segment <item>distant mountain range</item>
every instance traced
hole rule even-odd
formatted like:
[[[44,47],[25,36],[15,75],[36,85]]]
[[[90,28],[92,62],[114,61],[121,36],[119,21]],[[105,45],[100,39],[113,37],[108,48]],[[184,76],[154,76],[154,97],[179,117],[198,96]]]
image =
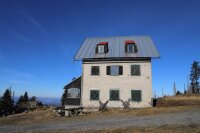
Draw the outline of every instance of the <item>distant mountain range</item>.
[[[61,98],[54,98],[42,97],[38,97],[36,98],[44,104],[51,105],[60,105],[61,103]],[[15,103],[18,101],[19,97],[20,96],[16,96],[14,97]]]
[[[52,105],[60,105],[61,103],[61,98],[50,98],[42,97],[37,98],[41,101],[42,101],[43,104]]]

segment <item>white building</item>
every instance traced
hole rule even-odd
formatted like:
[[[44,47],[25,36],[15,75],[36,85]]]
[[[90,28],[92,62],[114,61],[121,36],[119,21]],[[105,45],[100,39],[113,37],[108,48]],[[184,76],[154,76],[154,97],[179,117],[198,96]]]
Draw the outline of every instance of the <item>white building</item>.
[[[82,77],[78,79],[80,81],[79,85],[81,90],[80,105],[86,108],[99,108],[99,101],[104,102],[109,101],[107,105],[109,107],[123,107],[120,99],[127,101],[130,97],[130,107],[135,108],[148,107],[152,106],[152,69],[151,62],[152,58],[159,58],[159,54],[154,45],[153,42],[149,36],[118,36],[114,37],[106,37],[88,38],[85,40],[75,56],[75,60],[82,60]],[[78,87],[70,87],[67,85],[70,90]],[[74,99],[68,99],[71,100],[75,100],[76,98],[75,96]],[[70,83],[70,85],[74,83]],[[67,89],[67,87],[64,88]]]

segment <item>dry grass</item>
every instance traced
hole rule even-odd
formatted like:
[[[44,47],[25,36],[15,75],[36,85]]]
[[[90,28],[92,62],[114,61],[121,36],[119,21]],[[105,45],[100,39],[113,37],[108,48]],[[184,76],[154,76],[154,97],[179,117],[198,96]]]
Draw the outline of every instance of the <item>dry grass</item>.
[[[55,112],[54,113],[52,109],[42,110],[36,110],[31,112],[18,114],[0,118],[0,124],[3,125],[23,125],[37,123],[48,122],[55,121],[59,121],[82,120],[97,119],[103,117],[111,116],[111,117],[128,115],[131,116],[135,116],[152,115],[166,113],[172,113],[176,112],[183,111],[191,110],[191,106],[179,106],[177,107],[159,107],[151,108],[135,109],[129,110],[115,109],[111,109],[105,112],[93,112],[90,114],[80,116],[68,117],[61,117],[57,116]],[[192,109],[196,108],[200,108],[200,106],[193,106]]]
[[[75,120],[87,120],[103,118],[110,117],[133,116],[138,116],[153,115],[162,114],[171,113],[187,111],[192,110],[196,108],[200,109],[200,106],[195,106],[197,105],[193,106],[192,105],[192,109],[191,106],[187,106],[169,107],[158,107],[152,108],[134,109],[130,110],[114,109],[109,109],[108,111],[102,112],[93,112],[90,114],[85,115],[81,116],[67,117],[62,118],[62,120],[66,121]]]
[[[185,95],[187,96],[179,95],[181,96],[176,96],[163,98],[158,100],[157,103],[157,107],[164,107],[179,106],[187,106],[196,105],[200,105],[200,95]]]
[[[27,113],[23,113],[12,115],[5,117],[0,118],[0,124],[3,125],[11,124],[16,125],[30,124],[35,123],[49,121],[55,120],[59,118],[52,109],[48,109],[44,110],[39,109],[39,110],[32,111]]]

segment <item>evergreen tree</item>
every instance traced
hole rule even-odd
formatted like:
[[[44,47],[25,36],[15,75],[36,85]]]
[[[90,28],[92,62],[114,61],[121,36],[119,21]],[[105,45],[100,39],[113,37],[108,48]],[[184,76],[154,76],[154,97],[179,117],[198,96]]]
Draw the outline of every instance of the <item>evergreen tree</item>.
[[[192,93],[195,94],[199,94],[199,88],[198,90],[199,86],[199,82],[198,82],[200,75],[200,69],[199,62],[195,61],[194,61],[192,65],[190,76],[191,83]]]
[[[23,98],[24,99],[22,95],[21,95],[18,100],[17,102],[17,106],[18,105],[23,102]]]
[[[12,113],[14,110],[14,101],[12,97],[12,93],[11,88],[10,89],[6,89],[6,90],[3,95],[3,96],[0,101],[1,108],[1,112],[2,111],[4,115],[8,115]]]
[[[177,90],[176,95],[181,95],[181,93],[182,92],[178,91]]]
[[[23,97],[23,102],[28,102],[29,100],[28,94],[27,91],[26,91]]]
[[[30,101],[34,102],[32,101],[37,101],[37,100],[36,96],[32,96],[29,100]]]

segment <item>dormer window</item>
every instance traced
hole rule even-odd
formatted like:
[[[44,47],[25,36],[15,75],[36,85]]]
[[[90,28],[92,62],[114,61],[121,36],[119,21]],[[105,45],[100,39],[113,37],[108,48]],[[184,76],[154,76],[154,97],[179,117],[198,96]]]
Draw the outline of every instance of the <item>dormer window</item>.
[[[125,52],[128,53],[137,53],[138,49],[136,43],[135,45],[135,41],[131,40],[127,40],[126,42],[125,40]]]
[[[98,53],[102,54],[105,53],[104,49],[104,45],[98,45]]]
[[[127,47],[127,52],[129,53],[133,53],[134,51],[134,44],[128,44]]]
[[[95,53],[103,54],[108,53],[108,42],[99,42],[101,43],[97,44]]]

